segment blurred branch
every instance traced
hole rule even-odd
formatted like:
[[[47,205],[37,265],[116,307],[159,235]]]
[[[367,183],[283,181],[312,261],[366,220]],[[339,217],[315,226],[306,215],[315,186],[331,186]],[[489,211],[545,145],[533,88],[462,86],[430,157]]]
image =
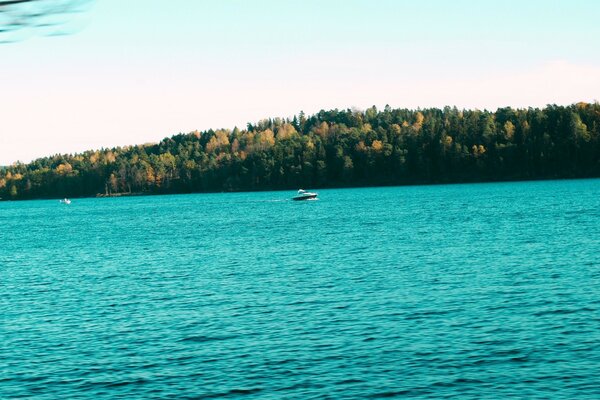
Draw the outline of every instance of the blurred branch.
[[[14,0],[10,1],[0,1],[0,7],[8,5],[11,5],[21,3],[37,1],[38,0]]]
[[[77,30],[77,24],[81,25],[81,18],[92,5],[95,0],[0,0],[0,43],[12,42],[20,40],[31,35],[59,35],[70,34]]]

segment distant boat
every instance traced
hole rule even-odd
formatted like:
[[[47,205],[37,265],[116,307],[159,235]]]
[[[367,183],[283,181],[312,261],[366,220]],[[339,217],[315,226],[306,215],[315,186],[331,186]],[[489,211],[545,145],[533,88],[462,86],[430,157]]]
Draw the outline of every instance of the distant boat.
[[[67,204],[67,205],[71,204],[71,200],[67,198],[65,198],[59,201],[59,202],[63,204]]]
[[[313,192],[308,192],[302,189],[299,189],[296,196],[291,199],[295,201],[306,200],[317,200],[317,198],[318,194]]]

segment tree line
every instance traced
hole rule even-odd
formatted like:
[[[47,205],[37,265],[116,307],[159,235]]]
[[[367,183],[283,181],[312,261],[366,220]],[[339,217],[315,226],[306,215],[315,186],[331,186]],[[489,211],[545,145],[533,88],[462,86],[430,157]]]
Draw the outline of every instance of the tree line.
[[[544,108],[482,110],[460,110],[454,107],[420,109],[416,110],[371,107],[364,111],[351,109],[322,111],[308,117],[302,113],[292,118],[270,118],[249,125],[244,129],[223,129],[174,135],[155,144],[119,147],[72,154],[61,154],[0,168],[0,199],[21,199],[78,197],[135,193],[151,194],[337,187],[588,177],[600,177],[600,103],[576,103],[569,106],[548,105]]]

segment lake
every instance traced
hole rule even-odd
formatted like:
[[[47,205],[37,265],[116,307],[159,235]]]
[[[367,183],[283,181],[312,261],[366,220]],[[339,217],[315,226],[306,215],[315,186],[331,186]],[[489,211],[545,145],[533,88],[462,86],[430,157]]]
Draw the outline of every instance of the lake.
[[[64,399],[205,398],[292,399],[426,398],[600,398],[600,180],[557,181],[319,190],[320,201],[290,202],[294,192],[229,193],[72,200],[71,206],[54,201],[0,202],[0,398]]]

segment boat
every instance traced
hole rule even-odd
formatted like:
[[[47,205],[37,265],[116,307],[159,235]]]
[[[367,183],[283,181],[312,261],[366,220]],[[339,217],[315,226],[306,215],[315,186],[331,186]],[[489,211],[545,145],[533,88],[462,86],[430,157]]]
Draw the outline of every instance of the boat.
[[[313,192],[308,192],[302,189],[299,189],[296,196],[291,199],[295,201],[306,200],[317,200],[317,198],[318,194]]]
[[[65,199],[59,200],[60,203],[69,205],[70,203],[71,205],[71,200],[67,198],[63,198]]]

